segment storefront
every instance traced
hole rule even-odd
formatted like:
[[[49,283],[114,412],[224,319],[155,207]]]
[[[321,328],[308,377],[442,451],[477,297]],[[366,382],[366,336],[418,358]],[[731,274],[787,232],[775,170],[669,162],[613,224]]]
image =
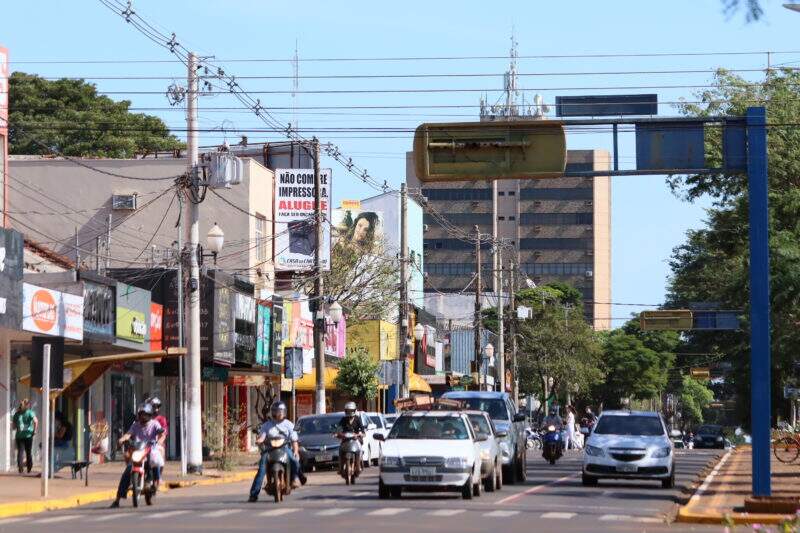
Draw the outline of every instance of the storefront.
[[[0,472],[11,469],[13,449],[13,432],[11,426],[11,418],[17,403],[16,388],[11,357],[11,342],[17,338],[30,336],[19,331],[22,321],[23,240],[23,235],[13,230],[0,228],[0,255],[2,259],[0,273]]]

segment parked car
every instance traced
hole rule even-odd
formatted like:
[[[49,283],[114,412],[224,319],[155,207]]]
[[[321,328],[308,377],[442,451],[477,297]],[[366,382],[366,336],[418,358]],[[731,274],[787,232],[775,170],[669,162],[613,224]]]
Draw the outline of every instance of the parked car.
[[[324,415],[311,415],[302,417],[297,421],[296,428],[298,434],[300,449],[300,460],[305,471],[310,471],[316,467],[327,466],[335,466],[338,462],[338,454],[340,443],[339,439],[335,436],[342,415],[326,414]]]
[[[386,424],[387,430],[390,430],[398,416],[397,414],[387,414],[383,416]]]
[[[694,436],[694,448],[712,448],[725,449],[725,437],[722,426],[709,424],[700,426]]]
[[[584,486],[596,486],[599,478],[619,478],[660,480],[663,488],[674,488],[675,469],[673,444],[661,415],[657,412],[643,411],[603,411],[586,442],[582,472],[582,481]]]
[[[500,440],[506,436],[505,432],[498,432],[487,413],[483,411],[465,411],[476,433],[483,433],[490,437],[486,440],[480,442],[481,474],[484,486],[484,490],[488,492],[493,492],[502,488],[503,481],[502,462],[502,452],[500,446]]]
[[[463,411],[437,411],[417,411],[405,413],[398,418],[384,443],[380,466],[378,495],[382,499],[401,497],[403,490],[436,492],[458,491],[465,500],[481,495],[483,487],[481,480],[481,444],[489,438],[487,434],[475,432],[469,418]],[[379,433],[377,439],[384,439]]]
[[[501,439],[500,444],[503,457],[503,470],[504,482],[510,484],[524,481],[527,477],[526,452],[525,415],[517,412],[508,393],[485,391],[454,391],[443,394],[443,398],[463,401],[468,409],[486,411],[498,431],[507,433],[505,437]]]
[[[390,428],[387,424],[384,414],[376,412],[367,412],[366,414],[372,423],[376,426],[374,431],[381,434],[385,437],[387,436]],[[377,465],[381,450],[382,450],[382,442],[373,438],[373,441],[377,444],[378,456],[373,458],[373,464]]]

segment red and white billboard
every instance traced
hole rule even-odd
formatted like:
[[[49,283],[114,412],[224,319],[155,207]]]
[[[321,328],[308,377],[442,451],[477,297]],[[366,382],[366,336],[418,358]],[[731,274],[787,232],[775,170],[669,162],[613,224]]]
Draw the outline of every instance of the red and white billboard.
[[[9,86],[8,78],[9,73],[8,50],[0,45],[0,177],[2,180],[2,193],[3,197],[2,201],[3,217],[2,221],[3,227],[8,227],[8,218],[7,214],[8,208],[8,144]]]
[[[150,325],[149,329],[150,345],[150,350],[153,351],[163,350],[163,305],[151,302],[150,306]]]

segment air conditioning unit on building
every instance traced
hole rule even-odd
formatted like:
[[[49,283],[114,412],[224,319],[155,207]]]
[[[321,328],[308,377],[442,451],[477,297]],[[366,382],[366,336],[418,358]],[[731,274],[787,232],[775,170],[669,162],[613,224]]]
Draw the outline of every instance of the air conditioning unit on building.
[[[137,193],[132,194],[118,195],[112,195],[112,210],[126,210],[133,211],[137,209]]]
[[[542,205],[541,201],[537,200],[536,199],[533,203],[534,207],[540,207]]]
[[[593,231],[593,227],[591,226],[585,226],[584,231],[588,233],[592,232]]]
[[[427,232],[429,228],[428,224],[423,224],[423,231],[426,232]]]
[[[533,254],[534,258],[538,258],[541,257],[541,251],[534,251]]]
[[[585,277],[588,278],[592,278],[593,276],[593,271],[591,270],[586,270],[585,273]]]
[[[593,201],[591,200],[586,200],[585,203],[586,206],[593,206]]]
[[[471,207],[476,208],[478,208],[480,204],[480,202],[476,201],[472,201],[471,203]]]
[[[538,226],[534,226],[533,231],[537,233],[542,231],[542,226],[536,225]]]
[[[592,256],[594,255],[594,251],[591,249],[585,251],[587,256]]]

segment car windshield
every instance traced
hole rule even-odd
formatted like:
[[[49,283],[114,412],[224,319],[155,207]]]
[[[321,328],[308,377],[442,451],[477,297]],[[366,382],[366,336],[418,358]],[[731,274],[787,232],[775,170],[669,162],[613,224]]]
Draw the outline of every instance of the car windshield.
[[[371,421],[371,422],[375,424],[378,428],[382,428],[384,426],[383,425],[379,416],[371,416],[369,417]]]
[[[420,439],[443,440],[465,440],[469,438],[469,433],[462,418],[454,416],[424,416],[402,416],[396,420],[389,435],[389,439]]]
[[[700,427],[697,431],[698,434],[713,435],[719,434],[721,430],[721,426],[711,425],[705,425]]]
[[[468,415],[471,422],[476,433],[479,432],[489,435],[493,434],[488,421],[484,415],[472,414]]]
[[[342,416],[315,416],[313,417],[309,417],[301,418],[298,422],[296,430],[300,433],[307,434],[319,434],[334,433],[338,431],[338,426]]]
[[[466,398],[459,401],[463,401],[468,409],[483,411],[487,412],[492,420],[501,420],[505,421],[509,420],[508,410],[505,401],[501,399]]]
[[[659,418],[652,416],[635,416],[637,415],[623,416],[607,415],[600,418],[594,431],[595,434],[619,435],[659,436],[664,434],[664,430]]]

